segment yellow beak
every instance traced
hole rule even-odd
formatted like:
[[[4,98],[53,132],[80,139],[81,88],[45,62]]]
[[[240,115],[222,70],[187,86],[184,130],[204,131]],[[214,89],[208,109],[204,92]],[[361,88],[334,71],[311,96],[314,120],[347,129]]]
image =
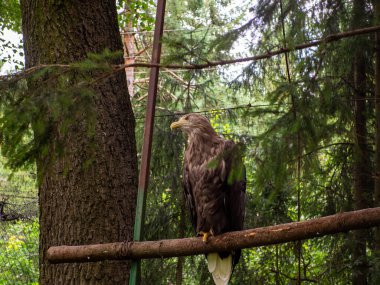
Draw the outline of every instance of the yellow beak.
[[[177,121],[172,123],[170,126],[170,127],[172,130],[177,128],[181,128],[182,126],[186,124],[186,121],[181,118],[181,119]]]

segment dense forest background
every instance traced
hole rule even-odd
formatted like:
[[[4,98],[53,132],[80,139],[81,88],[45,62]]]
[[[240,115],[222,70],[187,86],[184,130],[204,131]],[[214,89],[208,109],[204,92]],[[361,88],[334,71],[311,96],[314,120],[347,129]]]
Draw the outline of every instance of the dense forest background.
[[[181,192],[182,156],[186,142],[181,134],[170,132],[169,125],[183,112],[199,112],[206,115],[220,134],[244,145],[244,157],[247,173],[246,229],[295,221],[376,206],[380,204],[380,184],[377,179],[380,171],[379,131],[380,105],[376,100],[380,93],[378,35],[373,33],[348,38],[255,61],[193,70],[162,68],[160,74],[147,205],[145,240],[153,240],[194,236]],[[162,54],[162,64],[197,64],[256,55],[324,38],[333,34],[380,24],[380,5],[373,1],[276,1],[198,0],[180,1],[168,0]],[[380,284],[380,234],[377,229],[346,233],[294,243],[244,250],[230,284]],[[11,120],[6,104],[1,100],[0,128],[2,133],[0,175],[0,284],[38,284],[38,233],[37,176],[33,160],[23,160],[19,149],[14,150],[6,144]],[[117,2],[121,35],[125,44],[124,55],[126,63],[150,61],[156,1],[125,0]],[[203,256],[148,260],[142,261],[142,284],[213,284]],[[0,60],[20,69],[22,65],[19,57],[23,52],[20,46],[4,36],[4,31],[22,32],[19,2],[11,0],[0,3]],[[144,68],[129,68],[130,96],[136,120],[137,150],[141,150],[149,70]],[[7,92],[0,88],[1,97]]]

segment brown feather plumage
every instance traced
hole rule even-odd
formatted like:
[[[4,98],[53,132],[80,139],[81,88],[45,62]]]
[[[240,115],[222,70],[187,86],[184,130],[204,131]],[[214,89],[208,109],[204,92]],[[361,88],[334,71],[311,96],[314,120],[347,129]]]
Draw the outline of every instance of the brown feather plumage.
[[[227,155],[235,146],[235,142],[224,139],[217,134],[206,117],[198,114],[189,114],[182,117],[179,121],[172,124],[170,128],[180,128],[187,135],[188,141],[184,157],[184,173],[183,178],[184,192],[187,203],[190,210],[192,222],[196,233],[211,231],[215,236],[225,232],[239,230],[243,229],[244,218],[245,192],[246,185],[245,178],[229,183],[228,178],[231,171],[232,159],[231,155]],[[234,253],[234,264],[236,264],[240,255],[240,250]],[[229,255],[231,253],[219,253],[221,257]]]

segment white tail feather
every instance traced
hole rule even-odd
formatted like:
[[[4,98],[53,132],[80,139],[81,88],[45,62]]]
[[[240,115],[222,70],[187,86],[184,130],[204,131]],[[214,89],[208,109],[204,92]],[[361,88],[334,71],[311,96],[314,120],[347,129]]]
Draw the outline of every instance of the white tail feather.
[[[221,258],[218,253],[212,253],[207,255],[208,267],[210,273],[212,273],[213,278],[216,285],[227,285],[232,273],[232,255],[229,255],[229,256],[225,258]]]

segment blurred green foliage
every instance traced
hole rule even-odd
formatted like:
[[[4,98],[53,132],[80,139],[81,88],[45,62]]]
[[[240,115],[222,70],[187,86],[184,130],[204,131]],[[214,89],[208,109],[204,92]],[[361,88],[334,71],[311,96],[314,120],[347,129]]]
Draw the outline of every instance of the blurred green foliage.
[[[155,1],[151,0],[146,1],[134,0],[117,0],[118,17],[120,26],[125,29],[130,28],[141,31],[150,31],[153,29],[155,21],[155,16],[154,12],[155,6]]]
[[[4,223],[0,224],[1,231],[0,236],[0,262],[2,265],[0,268],[0,285],[34,285],[38,284],[39,271],[38,266],[39,228],[39,224],[37,219],[31,222],[19,221],[10,223]]]

